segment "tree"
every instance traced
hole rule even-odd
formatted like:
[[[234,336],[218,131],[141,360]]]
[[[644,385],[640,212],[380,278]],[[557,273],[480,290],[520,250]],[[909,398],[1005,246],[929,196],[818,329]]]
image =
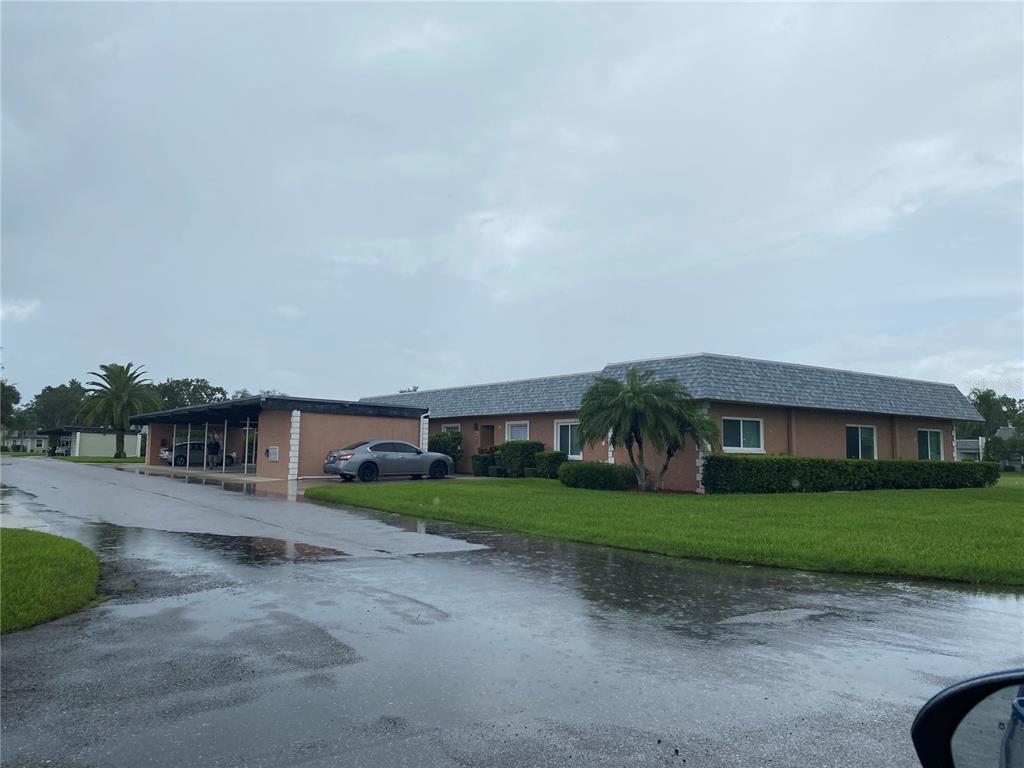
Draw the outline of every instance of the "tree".
[[[100,365],[100,372],[89,372],[95,379],[88,382],[88,393],[82,406],[81,417],[86,424],[111,427],[116,430],[115,458],[125,458],[124,437],[129,428],[129,420],[132,415],[158,409],[162,403],[159,395],[141,367],[130,362],[125,365],[114,363]]]
[[[57,386],[45,386],[27,406],[25,410],[31,411],[40,430],[59,427],[75,424],[82,407],[87,391],[83,385],[77,379],[71,379],[68,383]]]
[[[8,383],[6,379],[0,379],[0,424],[5,428],[9,428],[11,419],[14,413],[15,408],[21,401],[21,394],[15,385]]]
[[[1012,423],[1020,414],[1020,402],[1007,395],[1000,395],[993,389],[983,389],[975,388],[969,393],[968,398],[974,407],[985,420],[984,424],[970,422],[957,429],[958,436],[967,437],[992,437],[999,428]]]
[[[640,371],[631,367],[623,381],[606,377],[598,377],[583,395],[579,412],[581,443],[592,445],[606,438],[616,447],[625,446],[631,464],[635,473],[638,487],[646,489],[650,487],[650,473],[646,464],[646,450],[648,445],[658,451],[665,451],[675,441],[679,442],[676,452],[684,445],[685,435],[681,431],[681,425],[693,423],[695,429],[704,430],[705,425],[697,426],[695,416],[696,410],[689,395],[679,382],[671,379],[656,379],[653,371]]]
[[[227,391],[221,387],[212,385],[206,378],[183,378],[173,379],[169,378],[155,386],[157,392],[163,401],[165,410],[226,400],[228,395]]]
[[[255,394],[244,388],[243,389],[235,390],[231,395],[230,399],[234,400],[239,399],[255,397],[259,396],[264,397],[270,397],[274,396],[281,397],[287,397],[287,394],[283,392],[271,389],[260,390]]]

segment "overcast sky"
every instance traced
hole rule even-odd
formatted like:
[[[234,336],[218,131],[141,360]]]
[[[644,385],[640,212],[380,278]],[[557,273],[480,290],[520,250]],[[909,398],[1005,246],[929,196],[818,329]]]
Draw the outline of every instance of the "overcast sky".
[[[275,388],[297,396],[354,398],[417,384],[422,388],[598,369],[609,362],[705,351],[857,369],[1024,393],[1024,278],[1022,274],[1022,5],[1012,4],[629,5],[3,4],[3,374],[30,396],[110,361],[143,363],[153,378],[201,376],[227,388]]]

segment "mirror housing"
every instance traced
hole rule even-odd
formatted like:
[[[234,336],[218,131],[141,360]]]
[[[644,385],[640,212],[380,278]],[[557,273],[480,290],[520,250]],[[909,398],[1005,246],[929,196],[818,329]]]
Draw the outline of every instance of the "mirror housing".
[[[1024,669],[1017,669],[971,678],[957,683],[943,690],[931,698],[918,713],[911,728],[912,740],[923,768],[955,768],[951,746],[953,736],[958,726],[973,708],[990,695],[1006,687],[1024,684]]]

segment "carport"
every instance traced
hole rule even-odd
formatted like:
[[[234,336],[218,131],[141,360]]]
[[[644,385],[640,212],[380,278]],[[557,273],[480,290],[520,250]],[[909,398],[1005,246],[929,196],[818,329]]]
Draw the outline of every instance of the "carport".
[[[426,409],[335,400],[273,396],[260,396],[186,407],[132,416],[132,425],[148,425],[146,464],[165,467],[167,462],[159,457],[161,448],[169,448],[176,465],[186,469],[208,467],[210,456],[209,447],[215,436],[220,442],[220,450],[214,468],[223,473],[234,471],[271,478],[291,480],[321,476],[323,459],[327,452],[360,440],[391,438],[421,444],[426,436]],[[238,463],[232,467],[228,456],[237,453]]]

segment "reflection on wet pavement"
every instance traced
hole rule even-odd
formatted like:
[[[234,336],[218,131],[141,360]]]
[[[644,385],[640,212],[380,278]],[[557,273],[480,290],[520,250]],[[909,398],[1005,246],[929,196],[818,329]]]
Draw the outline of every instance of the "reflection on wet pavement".
[[[257,512],[261,527],[288,516],[284,538],[152,529],[76,516],[73,501],[55,496],[47,503],[8,489],[2,503],[31,504],[53,529],[95,547],[129,590],[96,609],[4,639],[3,764],[25,761],[114,765],[420,765],[599,766],[607,765],[792,766],[914,766],[908,727],[916,709],[936,690],[954,679],[1023,662],[1024,602],[1017,591],[879,578],[861,578],[673,559],[365,511],[354,514],[195,487],[181,494],[167,478],[136,478],[154,484],[119,498],[146,500],[157,489],[167,512],[200,522],[237,515],[240,531]],[[477,546],[400,556],[387,537],[438,537]],[[368,527],[390,530],[357,557],[324,543]],[[61,476],[83,500],[94,490],[112,499],[106,475],[79,469]],[[22,490],[44,489],[40,477],[24,472]],[[328,531],[322,514],[333,515],[341,533]]]

